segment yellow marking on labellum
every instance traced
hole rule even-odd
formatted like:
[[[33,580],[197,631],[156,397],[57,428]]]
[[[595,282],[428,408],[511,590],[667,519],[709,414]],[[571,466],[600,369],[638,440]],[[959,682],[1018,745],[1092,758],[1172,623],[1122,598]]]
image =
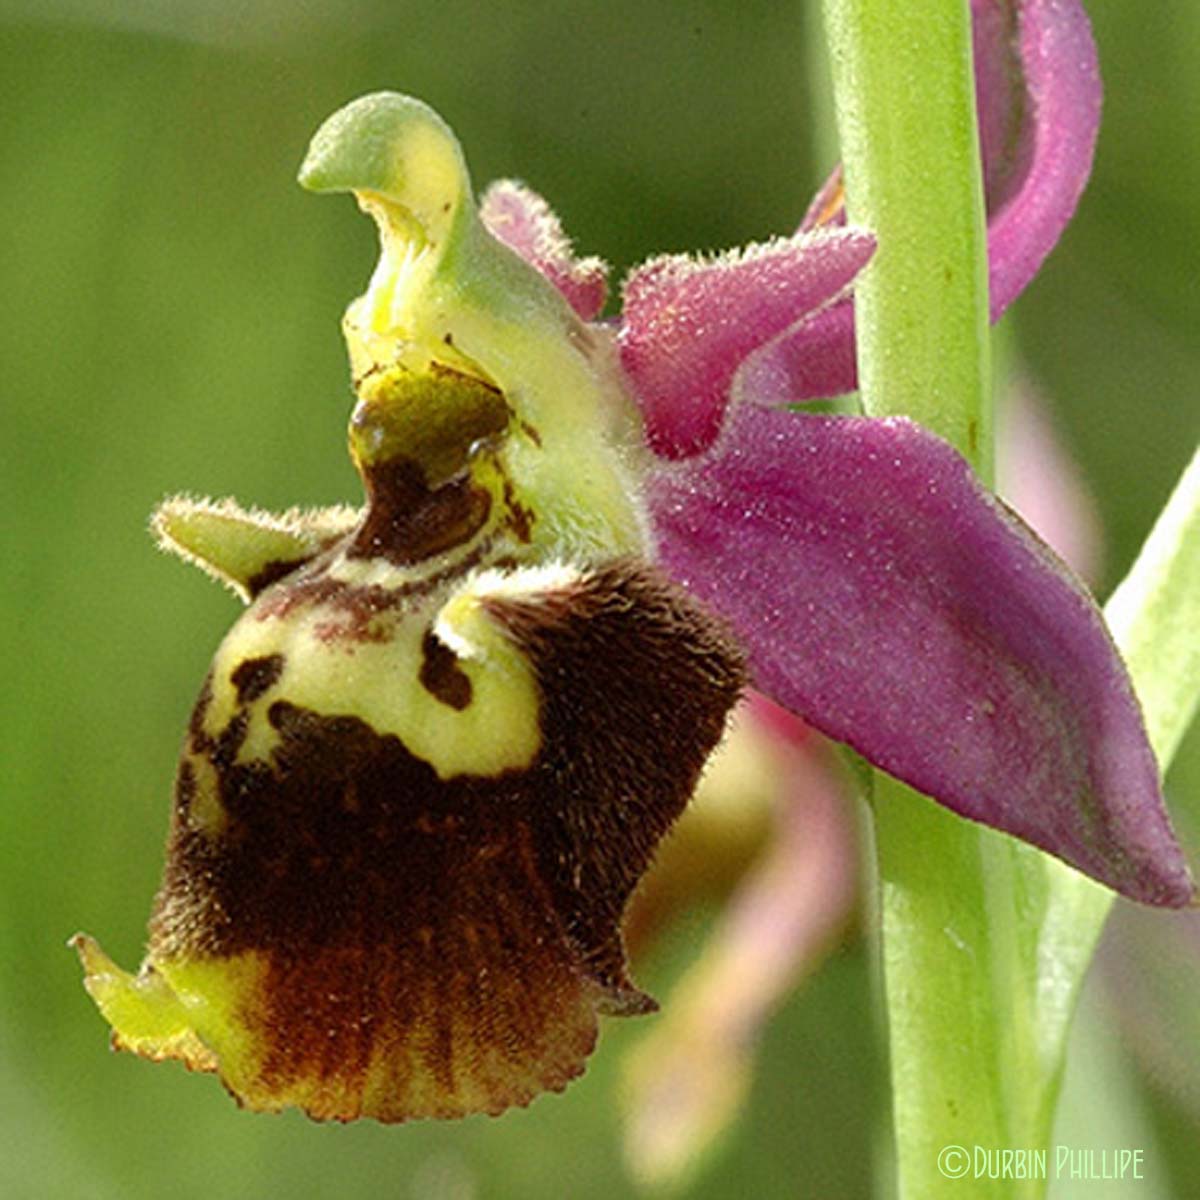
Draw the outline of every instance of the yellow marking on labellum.
[[[565,588],[581,579],[583,573],[579,568],[565,563],[558,562],[504,571],[490,569],[481,571],[472,576],[440,610],[434,628],[435,636],[462,660],[486,662],[503,671],[518,671],[526,661],[508,633],[496,625],[486,610],[486,600],[491,599],[519,600],[525,598],[544,600],[547,593]]]
[[[191,1070],[218,1071],[228,1087],[249,1102],[245,1089],[252,1087],[260,1068],[263,1049],[248,1030],[241,1013],[249,998],[259,991],[267,968],[264,956],[256,952],[206,959],[147,961],[136,976],[117,967],[92,938],[78,933],[70,943],[78,952],[85,971],[85,985],[113,1030],[114,1046],[154,1060],[181,1059]],[[280,1108],[297,1100],[281,1095],[268,1105],[252,1103],[252,1107]]]
[[[450,550],[408,566],[400,567],[384,558],[351,558],[341,555],[332,558],[325,572],[328,579],[355,589],[393,591],[407,586],[420,587],[454,569],[456,561],[461,557],[461,547],[455,547]]]
[[[456,710],[419,683],[425,656],[423,642],[440,606],[437,597],[429,597],[409,608],[384,609],[373,616],[357,636],[348,627],[353,617],[330,600],[301,603],[281,617],[264,616],[276,599],[270,591],[246,612],[220,646],[213,664],[211,700],[202,725],[209,738],[217,738],[242,707],[248,711],[248,723],[237,761],[267,760],[279,740],[270,720],[270,707],[277,699],[328,716],[357,716],[379,734],[395,734],[413,755],[429,763],[443,779],[465,774],[486,776],[530,765],[541,744],[538,689],[530,664],[511,646],[490,657],[462,660],[458,666],[470,682],[470,703]],[[232,677],[245,661],[273,655],[283,656],[282,676],[264,694],[247,705],[241,703]],[[381,569],[368,559],[367,572]]]
[[[241,1013],[248,995],[260,990],[267,967],[265,956],[257,951],[218,958],[165,959],[155,962],[156,969],[187,1015],[195,1034],[202,1044],[215,1050],[219,1057],[222,1080],[238,1095],[240,1086],[253,1077],[262,1050],[245,1026]]]

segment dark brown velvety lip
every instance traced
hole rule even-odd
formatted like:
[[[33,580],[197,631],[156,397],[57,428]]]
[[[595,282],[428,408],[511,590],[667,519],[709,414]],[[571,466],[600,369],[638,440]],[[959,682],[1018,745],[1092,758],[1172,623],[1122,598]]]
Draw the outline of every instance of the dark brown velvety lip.
[[[654,1004],[629,981],[619,927],[626,903],[660,839],[684,807],[743,684],[743,660],[723,629],[688,595],[647,565],[620,559],[545,596],[484,598],[485,610],[528,658],[539,686],[541,749],[527,769],[443,779],[391,734],[381,734],[357,717],[325,715],[289,702],[284,681],[267,697],[261,683],[279,681],[282,664],[258,658],[239,665],[239,704],[223,730],[210,736],[202,728],[207,689],[201,694],[185,754],[206,759],[213,771],[181,771],[166,873],[152,924],[152,954],[166,958],[262,953],[267,965],[260,993],[248,1001],[242,1018],[266,1046],[256,1086],[269,1093],[316,1075],[330,1084],[305,1106],[315,1115],[349,1119],[390,1070],[389,1099],[366,1104],[381,1120],[499,1110],[576,1075],[594,1039],[594,1014],[647,1012]],[[261,703],[279,738],[267,760],[239,761],[251,705]],[[217,789],[227,819],[220,833],[196,831],[183,816],[205,780]]]

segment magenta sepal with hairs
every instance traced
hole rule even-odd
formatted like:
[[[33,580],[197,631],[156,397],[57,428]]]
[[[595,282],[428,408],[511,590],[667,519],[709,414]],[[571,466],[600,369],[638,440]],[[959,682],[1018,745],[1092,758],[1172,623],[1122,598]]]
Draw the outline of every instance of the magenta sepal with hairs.
[[[1126,672],[1090,593],[1034,534],[978,483],[964,459],[942,441],[905,419],[805,416],[743,404],[736,408],[710,454],[661,468],[649,488],[661,560],[672,574],[731,621],[749,651],[754,685],[820,729],[958,813],[1032,842],[1131,898],[1152,904],[1187,905],[1192,883],[1163,807],[1156,766]]]

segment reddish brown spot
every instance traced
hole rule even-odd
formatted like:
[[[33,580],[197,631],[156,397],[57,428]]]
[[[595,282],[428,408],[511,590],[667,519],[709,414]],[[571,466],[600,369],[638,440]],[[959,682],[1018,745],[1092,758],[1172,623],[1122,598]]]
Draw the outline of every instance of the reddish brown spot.
[[[422,686],[441,702],[454,709],[461,711],[470,705],[472,697],[472,685],[469,676],[462,670],[454,653],[430,630],[425,633],[422,643],[422,660],[418,677]]]
[[[350,644],[375,643],[382,643],[387,641],[391,635],[391,630],[371,625],[369,617],[339,621],[325,621],[316,623],[313,627],[313,635],[326,645],[344,643],[347,650],[351,648]]]
[[[517,539],[524,544],[529,544],[532,536],[532,527],[535,520],[535,513],[518,500],[510,482],[506,478],[503,490],[503,497],[507,515],[507,525]]]
[[[212,701],[212,674],[210,670],[206,675],[190,717],[188,730],[190,737],[194,740],[202,738],[205,719]]]
[[[367,381],[384,371],[387,366],[383,363],[376,362],[370,364],[361,374],[352,377],[352,381],[353,391],[357,394],[362,391],[362,385]]]
[[[315,631],[323,640],[378,641],[389,635],[373,625],[379,616],[416,604],[448,582],[479,565],[491,552],[494,541],[488,536],[457,561],[429,575],[394,586],[351,584],[333,577],[328,572],[328,562],[317,564],[310,570],[266,594],[255,605],[252,612],[256,620],[284,619],[301,607],[323,605],[345,620],[331,619],[318,625]]]
[[[206,739],[202,745],[197,739],[197,747],[205,750],[215,765],[219,767],[229,767],[237,757],[244,743],[249,721],[249,712],[243,708],[238,710],[223,730],[213,739]],[[255,770],[261,770],[261,764],[255,764]]]

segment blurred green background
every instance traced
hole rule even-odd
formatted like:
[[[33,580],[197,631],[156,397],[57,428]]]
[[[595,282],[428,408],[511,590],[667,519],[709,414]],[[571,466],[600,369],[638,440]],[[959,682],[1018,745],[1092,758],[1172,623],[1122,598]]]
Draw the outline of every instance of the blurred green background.
[[[829,166],[828,98],[815,50],[816,6],[769,3],[507,3],[242,0],[0,0],[0,163],[3,575],[0,620],[5,672],[0,790],[0,1198],[263,1197],[614,1197],[632,1192],[621,1164],[615,1083],[622,1055],[641,1032],[635,1023],[609,1023],[587,1077],[526,1111],[452,1125],[320,1127],[293,1113],[273,1118],[239,1113],[215,1081],[106,1052],[106,1030],[83,989],[66,937],[84,927],[127,967],[136,965],[160,867],[175,755],[196,688],[238,604],[199,574],[154,552],[144,530],[148,511],[167,492],[231,495],[269,507],[358,499],[343,444],[350,399],[337,320],[373,265],[373,231],[348,200],[308,197],[292,181],[309,136],[326,115],[358,93],[387,86],[421,95],[457,129],[477,182],[517,174],[549,197],[582,251],[604,255],[619,272],[655,250],[716,249],[792,229]],[[1073,228],[1008,323],[1018,353],[1047,397],[1095,495],[1106,533],[1105,591],[1123,572],[1200,434],[1199,10],[1184,5],[1156,23],[1136,5],[1104,5],[1093,12],[1108,89],[1096,174]],[[747,1113],[689,1195],[870,1197],[884,1182],[886,1071],[865,943],[849,941],[771,1025]],[[1185,955],[1149,1005],[1118,1011],[1095,971],[1062,1119],[1090,1144],[1144,1145],[1150,1174],[1138,1197],[1186,1195],[1200,1176],[1199,974]],[[639,968],[640,979],[661,997],[699,944],[711,914],[697,907]],[[1200,740],[1193,733],[1169,781],[1194,862],[1200,847]],[[1179,1059],[1175,1075],[1134,1054],[1132,1030],[1152,1029]],[[1148,969],[1109,947],[1110,976]]]

